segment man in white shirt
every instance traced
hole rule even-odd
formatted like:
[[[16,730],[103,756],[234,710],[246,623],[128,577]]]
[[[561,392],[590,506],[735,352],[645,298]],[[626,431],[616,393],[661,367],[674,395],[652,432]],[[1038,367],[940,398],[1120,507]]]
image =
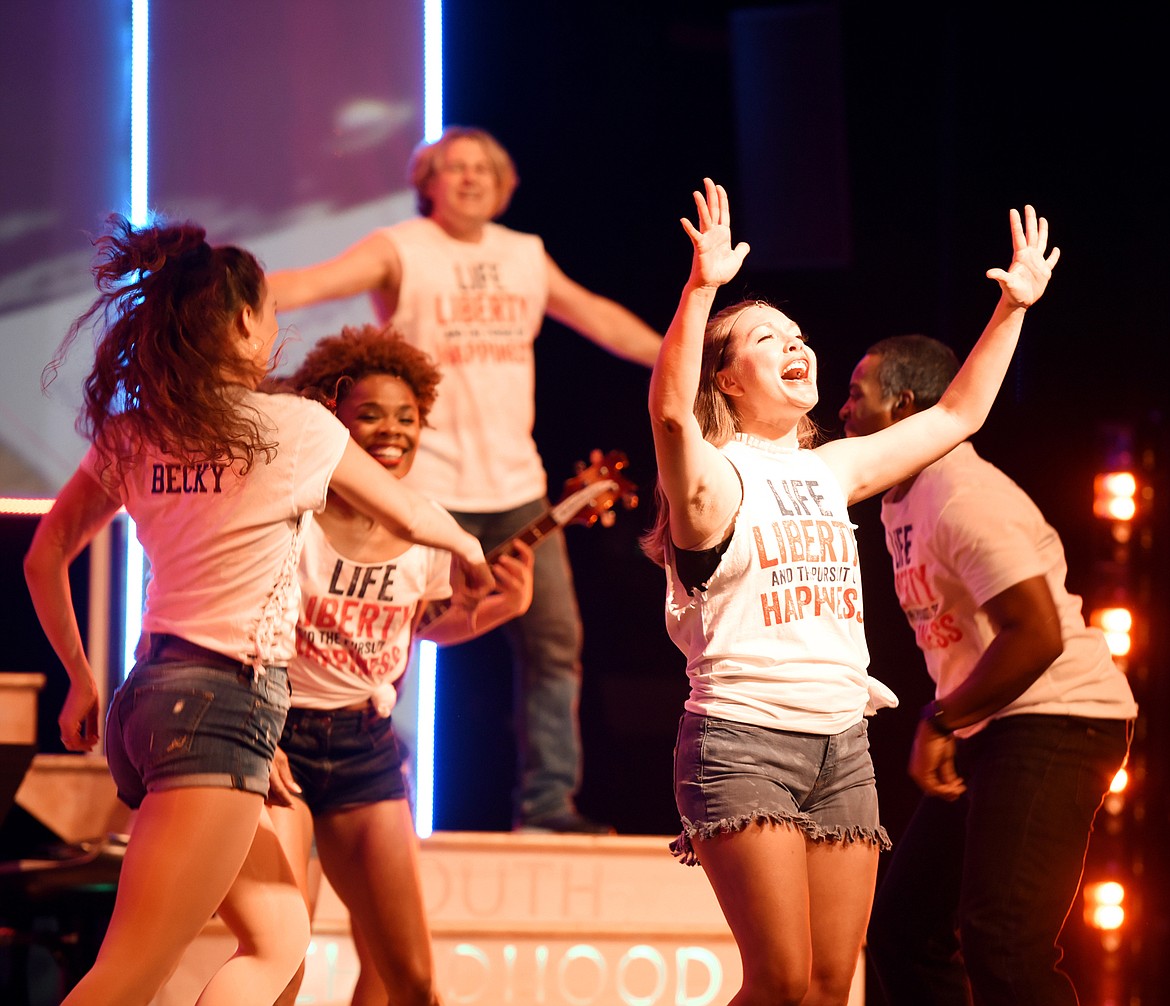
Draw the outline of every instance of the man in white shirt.
[[[268,278],[282,310],[363,293],[370,294],[379,317],[432,356],[444,371],[443,385],[408,483],[446,507],[489,551],[546,509],[546,476],[532,436],[535,403],[533,343],[547,314],[618,356],[649,367],[654,361],[661,338],[628,310],[570,280],[545,251],[539,236],[520,233],[493,222],[504,212],[518,181],[515,169],[504,147],[482,129],[449,127],[437,142],[417,148],[408,169],[421,216],[372,232],[334,259],[310,267],[276,272]],[[580,744],[577,715],[580,680],[581,625],[564,541],[555,535],[536,552],[532,607],[508,627],[516,669],[516,708],[520,777],[514,812],[515,825],[528,831],[609,832],[579,813],[572,797],[580,781]]]
[[[1114,666],[1102,635],[1084,624],[1080,600],[1065,590],[1066,561],[1059,538],[1024,492],[965,442],[917,475],[890,489],[882,500],[882,519],[895,572],[895,587],[936,686],[936,698],[923,709],[910,756],[910,773],[926,794],[900,842],[875,900],[868,936],[869,952],[890,1003],[981,1004],[1076,1004],[1075,991],[1059,965],[1057,940],[1079,885],[1092,820],[1116,771],[1123,765],[1136,706],[1124,676]],[[847,435],[866,435],[901,421],[934,404],[959,367],[951,349],[925,336],[900,336],[874,344],[853,371],[848,399],[839,413]]]

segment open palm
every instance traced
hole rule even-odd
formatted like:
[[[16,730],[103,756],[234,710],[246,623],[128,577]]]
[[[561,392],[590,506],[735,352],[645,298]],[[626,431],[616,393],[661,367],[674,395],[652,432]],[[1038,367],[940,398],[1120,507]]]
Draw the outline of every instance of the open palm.
[[[693,193],[698,213],[698,229],[685,218],[680,221],[695,247],[691,273],[691,283],[702,286],[722,286],[737,274],[750,248],[745,241],[733,247],[730,229],[730,214],[727,193],[721,185],[717,185],[709,178],[704,178],[705,195],[697,191]]]
[[[1017,306],[1031,307],[1043,294],[1060,255],[1059,248],[1054,247],[1046,257],[1048,237],[1048,223],[1045,217],[1038,217],[1033,207],[1027,204],[1023,221],[1015,208],[1010,211],[1013,251],[1012,261],[1007,270],[996,268],[989,270],[985,275],[999,283],[1005,296]]]

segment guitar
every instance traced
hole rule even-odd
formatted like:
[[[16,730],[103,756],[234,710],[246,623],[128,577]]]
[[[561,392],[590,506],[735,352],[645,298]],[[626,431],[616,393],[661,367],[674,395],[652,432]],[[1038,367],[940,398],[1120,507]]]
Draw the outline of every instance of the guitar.
[[[625,509],[633,509],[638,503],[637,486],[621,474],[628,464],[626,456],[618,450],[605,453],[596,450],[591,453],[589,466],[579,461],[576,474],[566,481],[561,499],[509,538],[492,549],[485,557],[489,564],[508,552],[517,540],[535,548],[550,535],[571,524],[612,526],[616,518],[613,508],[619,501]],[[425,627],[450,607],[450,600],[430,602],[421,620],[420,628]]]
[[[491,550],[486,557],[489,564],[510,550],[514,542],[520,541],[535,548],[550,534],[571,524],[612,526],[615,521],[614,505],[620,501],[626,510],[637,506],[636,486],[621,474],[629,462],[623,452],[612,451],[602,455],[600,451],[593,451],[589,467],[579,462],[576,475],[566,481],[560,501],[551,507],[507,540]]]

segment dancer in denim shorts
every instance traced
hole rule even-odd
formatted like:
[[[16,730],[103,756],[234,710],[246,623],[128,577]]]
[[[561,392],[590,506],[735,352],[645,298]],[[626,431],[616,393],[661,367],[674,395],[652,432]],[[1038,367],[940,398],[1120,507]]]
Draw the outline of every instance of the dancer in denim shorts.
[[[699,227],[682,220],[694,247],[692,270],[652,375],[649,407],[659,469],[659,519],[644,541],[647,553],[667,569],[667,629],[686,657],[691,687],[675,750],[675,792],[684,830],[672,848],[685,862],[702,864],[740,949],[744,980],[732,1004],[846,1003],[872,900],[879,849],[889,844],[880,821],[863,714],[894,699],[869,675],[857,550],[847,506],[893,484],[944,454],[983,422],[1010,361],[1025,310],[1043,294],[1058,252],[1044,258],[1048,226],[1028,207],[1025,224],[1012,212],[1013,259],[1009,269],[987,273],[1001,285],[1001,298],[981,339],[938,406],[878,434],[813,447],[814,431],[807,415],[817,402],[816,359],[794,321],[766,303],[742,301],[709,318],[717,290],[738,273],[749,247],[732,245],[727,193],[707,178],[704,193],[694,193]]]
[[[92,750],[98,742],[98,689],[81,641],[68,587],[67,565],[125,505],[151,564],[138,662],[111,705],[106,746],[120,797],[138,811],[123,864],[113,914],[97,960],[65,1001],[71,1006],[150,1002],[214,911],[238,937],[239,951],[211,978],[200,999],[202,1005],[271,1002],[288,983],[304,954],[310,930],[304,904],[264,809],[270,765],[290,700],[285,666],[293,654],[298,588],[296,569],[307,514],[323,507],[329,487],[412,541],[455,551],[470,582],[462,600],[471,605],[493,582],[478,543],[443,513],[400,485],[351,442],[345,428],[321,406],[290,395],[265,395],[256,390],[269,368],[278,333],[275,300],[255,257],[237,247],[212,247],[194,224],[135,229],[122,217],[112,217],[94,272],[101,294],[72,327],[45,377],[50,380],[80,330],[95,323],[95,363],[85,383],[81,421],[92,447],[39,526],[24,566],[38,618],[72,681],[59,720],[63,744],[72,751]]]
[[[429,936],[417,866],[418,845],[408,801],[401,756],[390,717],[426,605],[463,591],[452,579],[448,553],[418,546],[377,524],[332,492],[325,508],[309,525],[299,567],[302,600],[297,628],[297,653],[289,667],[294,697],[273,774],[274,805],[270,812],[304,896],[309,901],[308,869],[314,832],[321,867],[349,911],[361,965],[353,1002],[428,1006],[435,1001]],[[369,325],[320,340],[288,383],[299,393],[322,402],[345,424],[354,441],[396,479],[409,473],[441,374],[428,356],[387,329]],[[454,604],[423,628],[422,635],[441,644],[464,641],[525,612],[532,595],[532,550],[521,544],[493,566],[499,590],[480,605],[472,621],[466,604]],[[278,1002],[294,1004],[300,981],[297,977]]]

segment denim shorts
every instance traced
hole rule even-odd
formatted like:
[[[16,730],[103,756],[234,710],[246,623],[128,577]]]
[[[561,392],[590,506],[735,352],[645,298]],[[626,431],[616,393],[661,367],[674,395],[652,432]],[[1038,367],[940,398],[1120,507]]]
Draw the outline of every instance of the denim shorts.
[[[699,861],[691,839],[709,839],[719,834],[739,831],[754,823],[783,825],[800,829],[813,841],[866,841],[888,850],[890,841],[879,821],[877,794],[865,719],[837,735],[819,735],[773,729],[685,712],[681,720],[675,750],[675,798],[682,822],[682,835],[671,844],[672,852],[689,866]]]
[[[106,722],[106,757],[120,799],[133,808],[139,807],[148,792],[199,786],[236,789],[267,796],[271,762],[290,702],[288,679],[284,666],[268,666],[259,674],[253,668],[172,636],[153,636],[149,651],[140,659],[112,699]]]
[[[408,791],[403,766],[403,758],[390,717],[380,717],[371,706],[364,709],[319,710],[295,708],[290,711],[280,743],[289,760],[293,777],[303,791],[299,794],[314,816],[388,800],[406,799]]]

